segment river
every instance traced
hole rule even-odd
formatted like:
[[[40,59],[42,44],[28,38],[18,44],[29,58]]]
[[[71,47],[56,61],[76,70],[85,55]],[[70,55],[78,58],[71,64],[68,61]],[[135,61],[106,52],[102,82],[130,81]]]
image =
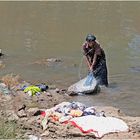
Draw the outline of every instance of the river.
[[[73,100],[82,102],[91,105],[115,106],[120,108],[129,115],[140,116],[140,38],[140,20],[139,16],[140,10],[140,2],[131,2],[133,1],[125,2],[118,1],[106,2],[97,1],[87,2],[76,2],[72,1],[68,2],[57,2],[39,1],[29,2],[25,1],[19,2],[4,2],[0,1],[0,47],[6,55],[3,59],[6,68],[0,70],[0,76],[12,73],[21,75],[22,78],[28,81],[36,81],[41,82],[43,81],[54,84],[59,87],[67,88],[72,84],[78,81],[79,77],[83,77],[86,75],[87,71],[86,65],[83,59],[81,46],[84,42],[87,34],[91,33],[95,34],[98,40],[105,51],[107,59],[108,75],[110,87],[108,88],[102,88],[101,93],[93,96],[79,96],[73,97]],[[49,66],[45,64],[32,64],[35,62],[42,59],[46,59],[48,58],[57,58],[62,60],[62,62]]]

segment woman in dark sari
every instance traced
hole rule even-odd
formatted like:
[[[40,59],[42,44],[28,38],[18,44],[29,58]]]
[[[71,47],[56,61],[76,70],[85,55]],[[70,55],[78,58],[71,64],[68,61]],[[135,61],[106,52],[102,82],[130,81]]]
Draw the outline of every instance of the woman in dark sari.
[[[98,85],[106,85],[104,86],[108,87],[108,83],[107,72],[106,60],[104,51],[100,46],[100,44],[96,41],[96,37],[92,34],[88,34],[86,38],[86,42],[83,45],[84,55],[86,56],[86,60],[89,70],[92,71],[97,81]]]

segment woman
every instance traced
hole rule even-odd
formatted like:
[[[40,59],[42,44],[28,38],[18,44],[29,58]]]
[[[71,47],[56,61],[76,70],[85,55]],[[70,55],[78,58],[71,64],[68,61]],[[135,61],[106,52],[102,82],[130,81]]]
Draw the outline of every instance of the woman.
[[[86,42],[83,45],[84,55],[86,56],[86,60],[89,70],[92,71],[97,81],[98,85],[106,85],[104,86],[108,87],[108,83],[107,72],[106,60],[104,51],[100,46],[100,44],[96,41],[96,37],[92,34],[88,34],[86,38]]]

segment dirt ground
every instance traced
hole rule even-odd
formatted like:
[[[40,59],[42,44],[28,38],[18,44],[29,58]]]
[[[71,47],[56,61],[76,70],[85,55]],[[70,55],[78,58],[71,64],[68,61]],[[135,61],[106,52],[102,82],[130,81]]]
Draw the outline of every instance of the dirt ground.
[[[21,138],[19,139],[25,138],[29,138],[29,136],[33,135],[38,137],[42,139],[94,139],[96,137],[92,134],[83,134],[79,129],[75,128],[69,124],[68,125],[57,123],[59,122],[53,122],[53,121],[48,124],[48,129],[44,131],[43,130],[40,124],[41,120],[40,116],[39,115],[35,115],[36,112],[40,110],[45,110],[55,106],[56,105],[64,101],[68,101],[72,100],[72,97],[68,96],[66,91],[59,89],[53,88],[55,89],[50,89],[38,96],[35,96],[31,97],[26,94],[22,91],[15,87],[20,84],[21,81],[17,77],[8,81],[8,80],[3,79],[2,82],[7,83],[11,90],[11,93],[7,95],[0,93],[0,109],[1,107],[0,114],[1,121],[0,130],[0,138]],[[102,139],[140,139],[140,117],[135,117],[127,116],[119,109],[113,107],[105,106],[107,107],[95,106],[96,110],[101,111],[105,111],[105,115],[107,116],[111,116],[119,118],[125,121],[129,127],[129,132],[106,134]],[[14,81],[12,82],[14,83],[10,82],[9,81]],[[7,127],[8,124],[8,129]]]

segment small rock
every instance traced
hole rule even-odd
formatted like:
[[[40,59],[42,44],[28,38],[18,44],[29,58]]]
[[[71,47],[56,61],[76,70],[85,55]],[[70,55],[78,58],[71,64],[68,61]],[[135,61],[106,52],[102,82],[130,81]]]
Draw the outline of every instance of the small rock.
[[[57,58],[50,58],[46,60],[49,62],[62,62],[62,60]]]
[[[78,94],[76,93],[71,91],[67,91],[67,95],[72,96],[74,96]]]
[[[24,136],[25,137],[29,137],[29,135],[32,135],[32,132],[29,131],[25,133]]]
[[[24,110],[20,110],[20,112],[19,110],[17,114],[19,118],[27,117],[27,115]]]
[[[49,131],[55,133],[56,129],[57,128],[51,127],[50,126]]]
[[[29,140],[40,140],[42,139],[38,137],[33,135],[29,135]]]
[[[50,92],[46,92],[46,95],[52,97],[52,94]]]
[[[15,113],[13,110],[7,110],[6,113],[9,121],[17,121],[19,118]]]
[[[27,111],[30,113],[34,113],[38,111],[40,109],[36,107],[37,108],[29,108]]]
[[[28,118],[26,117],[21,118],[19,119],[21,123],[22,122],[28,121]]]
[[[45,132],[40,135],[43,136],[49,136],[50,132],[49,134],[49,131],[45,131]]]
[[[118,109],[118,115],[121,116],[125,116],[125,114],[121,111],[123,110]]]
[[[36,107],[37,108],[30,108],[26,111],[28,112],[30,116],[34,116],[34,114],[40,109]]]
[[[60,89],[56,88],[55,91],[57,93],[61,92],[60,91]]]
[[[67,90],[65,89],[61,89],[60,92],[62,94],[66,94]]]

